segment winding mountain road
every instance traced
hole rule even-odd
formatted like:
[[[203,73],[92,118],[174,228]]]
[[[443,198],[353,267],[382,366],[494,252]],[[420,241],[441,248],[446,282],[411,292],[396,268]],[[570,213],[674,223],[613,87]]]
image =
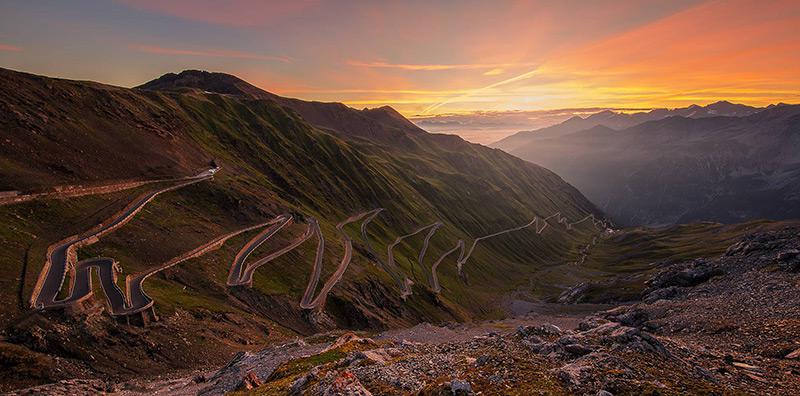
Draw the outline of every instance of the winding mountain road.
[[[437,271],[442,261],[459,250],[456,264],[459,276],[464,276],[463,269],[480,241],[531,227],[540,235],[549,225],[549,220],[555,218],[569,230],[575,225],[591,220],[595,227],[606,227],[606,223],[590,214],[579,221],[570,222],[558,212],[545,218],[536,217],[528,223],[475,238],[467,249],[464,240],[458,240],[455,246],[438,257],[428,271],[423,262],[431,240],[443,224],[437,221],[395,238],[387,247],[386,261],[376,254],[368,238],[367,226],[385,209],[379,208],[354,214],[337,224],[335,229],[341,234],[344,251],[339,265],[319,291],[315,293],[322,273],[325,241],[318,222],[310,217],[305,231],[285,246],[249,264],[247,260],[258,248],[280,231],[295,221],[289,214],[280,215],[266,222],[243,228],[218,237],[153,268],[126,277],[126,294],[117,286],[117,275],[121,270],[114,258],[100,257],[77,261],[77,249],[99,242],[101,237],[126,224],[148,203],[161,194],[212,178],[219,168],[213,168],[191,178],[177,179],[180,183],[139,195],[119,212],[102,223],[79,235],[73,235],[48,247],[46,260],[31,297],[31,306],[39,308],[64,307],[82,302],[92,296],[92,273],[97,272],[111,315],[128,315],[143,311],[153,306],[154,300],[144,291],[143,284],[152,275],[219,248],[230,238],[252,230],[264,228],[240,249],[231,264],[227,281],[227,286],[252,286],[254,273],[258,268],[295,249],[314,235],[318,241],[311,275],[299,305],[305,310],[322,310],[331,290],[342,278],[352,260],[353,242],[343,228],[350,223],[361,221],[360,230],[364,244],[379,266],[390,275],[399,287],[401,299],[405,299],[412,294],[413,281],[404,275],[395,261],[394,248],[406,239],[427,231],[417,258],[417,264],[426,272],[431,289],[437,294],[441,292]],[[68,296],[58,301],[58,296],[64,285],[67,271],[72,275]],[[598,242],[595,236],[582,251],[581,263],[585,260],[589,248]]]
[[[584,222],[591,219],[595,228],[599,227],[603,228],[607,227],[605,221],[599,220],[591,214],[578,221],[570,222],[558,212],[557,212],[545,218],[536,217],[528,223],[524,225],[507,229],[474,239],[469,249],[465,253],[465,244],[463,240],[457,241],[456,246],[450,250],[442,254],[434,263],[431,267],[430,280],[431,289],[437,294],[441,292],[441,287],[438,280],[437,270],[442,261],[447,257],[456,251],[460,251],[456,263],[459,276],[464,277],[463,267],[470,257],[479,241],[512,232],[521,230],[533,226],[536,234],[542,234],[549,225],[548,220],[553,218],[557,218],[557,223],[564,224],[567,230],[571,230],[573,226]],[[597,242],[597,238],[594,236],[592,241],[586,248],[582,249],[580,263],[583,263],[588,253],[588,248]],[[426,239],[430,238],[436,229],[433,229]]]
[[[393,243],[387,246],[387,266],[393,270],[399,270],[398,266],[396,266],[394,258],[394,247],[405,239],[411,237],[429,229],[433,231],[437,230],[442,225],[439,221],[422,227],[408,234],[397,237]],[[411,287],[413,285],[413,281],[406,276],[401,286],[401,298],[405,300],[409,296],[413,294]],[[427,248],[430,237],[432,237],[433,232],[430,232],[425,239],[423,246],[418,257],[421,260]]]
[[[237,254],[230,268],[227,283],[230,286],[246,284],[251,284],[252,279],[242,281],[245,270],[245,263],[250,254],[284,227],[293,221],[292,217],[286,214],[277,216],[273,219],[265,224],[269,226],[246,243],[242,249]]]
[[[351,239],[343,229],[346,225],[358,221],[371,214],[376,211],[366,211],[351,216],[337,224],[336,228],[342,236],[343,241],[344,253],[341,261],[335,272],[331,276],[325,283],[319,292],[316,298],[312,298],[321,273],[322,265],[322,259],[324,252],[324,239],[321,232],[317,232],[319,243],[317,249],[312,277],[309,282],[300,304],[300,308],[311,310],[321,310],[324,306],[328,295],[330,291],[341,278],[347,269],[352,257],[353,248]]]
[[[368,235],[367,226],[381,213],[386,209],[378,208],[368,212],[367,218],[362,223],[360,228],[362,241],[372,257],[378,264],[380,268],[390,276],[398,287],[401,293],[401,297],[405,295],[404,291],[406,288],[407,283],[404,278],[404,277],[397,273],[396,269],[393,265],[393,259],[391,264],[386,262],[377,254],[370,241]]]
[[[263,223],[243,228],[218,237],[183,254],[174,258],[159,266],[136,274],[130,275],[126,278],[127,299],[129,303],[129,309],[118,313],[120,315],[127,315],[143,311],[151,307],[154,302],[150,296],[143,290],[143,284],[148,278],[157,273],[177,265],[190,259],[198,257],[220,248],[227,240],[243,233],[268,226],[274,223],[270,222]]]
[[[105,184],[90,186],[78,185],[70,185],[54,187],[49,191],[24,194],[17,191],[0,191],[0,206],[21,203],[39,199],[58,198],[71,198],[90,195],[96,195],[105,194],[127,190],[150,184],[183,181],[205,177],[213,176],[220,168],[212,168],[197,175],[177,178],[158,179],[135,181],[124,181],[108,182]]]
[[[148,203],[163,193],[181,188],[213,177],[215,170],[210,174],[206,171],[181,183],[142,194],[138,196],[122,210],[104,222],[80,235],[74,235],[52,245],[48,249],[45,263],[32,293],[30,302],[32,307],[45,308],[63,305],[63,301],[56,300],[66,278],[67,271],[71,271],[74,280],[76,278],[77,260],[77,249],[93,244],[99,241],[101,237],[113,231],[127,223]],[[108,273],[103,268],[108,266],[107,260],[100,260],[88,263],[84,263],[84,267],[98,267],[100,273]],[[74,290],[74,283],[70,288]]]

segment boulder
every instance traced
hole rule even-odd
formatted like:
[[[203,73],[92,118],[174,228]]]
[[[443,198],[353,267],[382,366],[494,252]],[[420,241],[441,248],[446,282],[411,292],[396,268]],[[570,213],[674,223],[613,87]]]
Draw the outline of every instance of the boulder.
[[[776,257],[780,267],[784,270],[790,272],[800,272],[800,250],[796,249],[788,249],[778,253]]]
[[[593,349],[587,346],[580,344],[574,343],[576,344],[568,344],[563,346],[564,351],[572,355],[577,356],[582,356],[593,352]]]
[[[263,383],[254,372],[250,371],[242,380],[236,388],[236,390],[251,390],[263,385]]]
[[[470,383],[466,381],[458,379],[455,379],[450,382],[450,390],[453,395],[473,395],[474,393],[472,387]]]
[[[680,292],[680,288],[674,286],[670,286],[665,288],[653,290],[649,292],[643,297],[643,301],[650,304],[656,302],[660,300],[668,300],[672,299],[677,296]]]
[[[521,325],[517,328],[516,332],[516,336],[527,339],[532,336],[548,336],[559,335],[563,332],[559,327],[548,323],[536,326],[527,326]]]
[[[654,290],[671,286],[686,287],[696,286],[707,281],[715,276],[722,275],[723,271],[719,268],[714,266],[708,261],[704,259],[693,260],[673,265],[660,272],[646,282],[648,288],[647,293],[651,292]]]

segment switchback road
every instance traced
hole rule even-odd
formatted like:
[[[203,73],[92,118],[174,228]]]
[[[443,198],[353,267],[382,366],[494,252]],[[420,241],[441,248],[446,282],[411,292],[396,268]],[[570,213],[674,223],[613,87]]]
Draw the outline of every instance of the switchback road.
[[[199,175],[181,183],[142,194],[137,197],[122,210],[104,222],[82,234],[69,237],[52,245],[48,249],[45,263],[32,293],[31,304],[34,307],[44,308],[61,305],[57,298],[66,277],[67,271],[71,271],[75,280],[77,249],[93,244],[99,241],[101,237],[113,231],[127,223],[148,203],[163,193],[181,188],[198,182],[210,179],[212,174],[208,176],[207,171]],[[103,261],[93,263],[100,268],[104,266]]]

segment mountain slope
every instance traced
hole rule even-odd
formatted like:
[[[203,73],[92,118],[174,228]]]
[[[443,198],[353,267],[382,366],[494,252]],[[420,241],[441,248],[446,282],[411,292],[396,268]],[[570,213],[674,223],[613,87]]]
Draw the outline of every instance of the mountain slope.
[[[692,105],[686,108],[666,109],[654,109],[647,112],[625,113],[607,110],[593,114],[585,118],[575,116],[559,124],[532,131],[522,131],[491,144],[491,146],[508,151],[514,151],[535,140],[546,138],[553,138],[588,129],[600,125],[619,130],[631,127],[645,122],[659,120],[669,117],[703,118],[724,116],[733,117],[742,117],[754,114],[762,109],[745,105],[731,103],[727,101],[719,101],[706,106]]]
[[[575,185],[619,223],[631,225],[656,225],[707,220],[730,223],[759,218],[787,219],[800,217],[800,105],[779,105],[745,117],[719,117],[697,118],[673,117],[647,122],[619,131],[603,127],[565,134],[557,137],[537,139],[508,151],[552,169]]]
[[[402,139],[404,134],[419,135],[428,134],[388,106],[374,109],[355,110],[341,103],[304,101],[298,99],[281,97],[254,86],[236,77],[227,74],[193,70],[188,70],[177,74],[170,73],[141,85],[136,88],[146,90],[184,92],[191,89],[238,96],[243,98],[271,100],[296,112],[306,121],[320,128],[331,130],[343,135],[364,137],[374,140],[387,140],[397,144],[397,139]]]
[[[550,171],[494,149],[468,143],[457,137],[428,135],[388,108],[358,111],[339,104],[324,104],[274,97],[262,91],[254,91],[230,75],[215,85],[200,81],[135,89],[47,78],[0,69],[0,129],[2,137],[0,184],[3,190],[41,190],[57,185],[90,185],[129,180],[156,180],[193,175],[213,162],[223,168],[213,178],[158,196],[128,223],[78,253],[79,259],[101,256],[118,259],[124,275],[146,270],[226,233],[268,220],[279,213],[295,213],[298,219],[316,217],[327,240],[323,280],[331,274],[343,252],[335,224],[356,212],[381,207],[387,210],[367,228],[379,256],[395,237],[439,220],[445,224],[430,242],[430,257],[437,257],[461,239],[466,240],[528,223],[535,216],[546,217],[558,211],[571,222],[590,214],[602,216],[579,192]],[[528,229],[481,242],[464,268],[469,284],[458,278],[454,257],[444,261],[438,270],[442,293],[434,294],[415,263],[421,236],[397,247],[395,258],[402,271],[415,281],[412,295],[404,302],[391,276],[382,271],[358,237],[357,225],[346,230],[354,239],[355,255],[343,278],[331,291],[322,321],[297,306],[311,271],[314,246],[310,242],[256,271],[252,288],[228,288],[225,284],[232,258],[253,233],[231,239],[221,249],[158,274],[145,285],[164,324],[144,332],[117,323],[103,313],[103,297],[95,294],[93,308],[73,315],[28,311],[26,305],[50,244],[88,229],[124,207],[134,197],[152,187],[145,186],[99,195],[0,206],[1,268],[5,279],[21,279],[18,287],[1,290],[5,304],[1,317],[15,349],[26,348],[20,359],[41,359],[45,368],[55,355],[71,363],[69,371],[116,377],[192,366],[220,360],[250,345],[339,326],[354,328],[384,328],[426,321],[463,320],[501,315],[498,307],[508,293],[537,281],[532,274],[545,267],[575,260],[597,231],[588,222],[570,231],[555,223],[541,236]],[[268,250],[277,249],[302,232],[301,223],[282,231]],[[60,374],[42,369],[41,378],[58,379]],[[129,343],[153,347],[128,348]],[[177,343],[183,347],[160,348]]]

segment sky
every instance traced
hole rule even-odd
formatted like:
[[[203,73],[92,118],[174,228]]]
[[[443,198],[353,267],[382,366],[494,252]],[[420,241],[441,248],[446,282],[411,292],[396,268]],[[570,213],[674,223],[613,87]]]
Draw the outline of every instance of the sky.
[[[0,67],[58,77],[89,80],[132,87],[168,72],[198,69],[231,73],[276,94],[312,100],[339,101],[356,108],[389,105],[430,129],[458,133],[476,142],[491,142],[516,130],[531,129],[596,109],[675,107],[725,100],[759,106],[781,102],[798,103],[800,98],[800,1],[605,0],[587,1],[370,1],[324,0],[264,1],[244,0],[221,2],[210,0],[0,1]],[[468,131],[459,131],[458,124],[474,126]]]

